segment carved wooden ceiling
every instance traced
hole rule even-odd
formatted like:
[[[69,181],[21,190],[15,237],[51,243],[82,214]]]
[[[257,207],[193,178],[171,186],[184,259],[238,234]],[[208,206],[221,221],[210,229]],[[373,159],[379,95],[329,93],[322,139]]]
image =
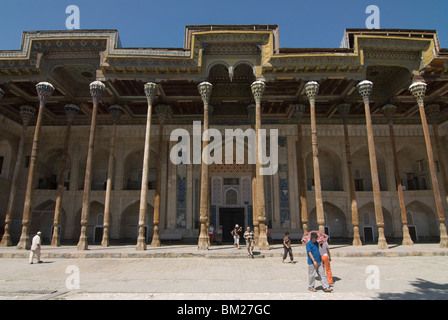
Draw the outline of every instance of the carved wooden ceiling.
[[[271,59],[255,72],[255,67],[249,63],[241,63],[232,69],[225,63],[216,62],[205,72],[205,67],[195,66],[189,62],[179,64],[193,67],[164,67],[150,73],[138,67],[132,67],[134,57],[101,58],[107,47],[104,39],[95,44],[96,54],[89,46],[89,42],[68,42],[66,48],[64,43],[53,40],[40,45],[36,42],[33,48],[38,54],[30,54],[42,73],[26,64],[23,70],[10,63],[8,68],[0,61],[0,87],[5,93],[0,102],[0,113],[21,124],[19,109],[22,105],[39,105],[35,85],[40,81],[48,81],[57,88],[48,101],[43,125],[65,125],[64,104],[75,103],[82,108],[74,123],[84,125],[90,123],[91,101],[88,84],[102,75],[107,88],[102,98],[99,108],[98,122],[111,123],[108,108],[115,103],[124,106],[125,114],[120,121],[128,124],[143,123],[148,109],[143,85],[150,79],[157,79],[159,90],[155,104],[163,103],[172,106],[172,122],[189,122],[193,119],[201,120],[203,105],[197,87],[200,82],[206,80],[214,84],[210,103],[213,107],[212,122],[248,122],[247,107],[254,102],[249,85],[261,76],[266,84],[262,102],[262,119],[267,122],[294,123],[291,105],[297,103],[308,104],[304,89],[305,83],[310,80],[318,81],[320,88],[316,100],[317,123],[339,123],[338,105],[345,102],[352,105],[348,119],[353,123],[364,123],[364,105],[355,85],[365,78],[374,83],[371,99],[371,106],[374,122],[385,124],[386,120],[380,111],[384,104],[391,103],[397,106],[397,120],[406,123],[419,123],[419,117],[415,99],[407,89],[412,82],[413,75],[406,66],[391,62],[379,63],[384,57],[370,50],[372,59],[364,61],[364,65],[325,65],[324,57],[332,55],[353,60],[356,53],[352,48],[330,50],[326,49],[275,49]],[[425,101],[441,105],[440,121],[448,121],[448,51],[442,49],[437,57],[431,60],[419,73],[427,85]],[[242,60],[246,57],[254,57],[252,61],[262,60],[256,56],[265,54],[266,46],[243,42],[232,45],[226,42],[221,47],[218,42],[204,48],[204,56],[211,60],[217,54],[230,60]],[[322,57],[313,65],[294,65],[293,59],[307,59],[320,53]],[[186,61],[187,57],[183,56],[186,49],[176,49],[176,54],[182,55],[179,60]],[[411,54],[404,54],[405,59],[410,59],[415,55],[413,50]],[[114,61],[127,67],[111,67]],[[304,119],[309,121],[308,107]],[[45,52],[45,46],[55,51]],[[59,45],[65,51],[56,51]],[[388,50],[386,56],[391,55],[392,51]],[[176,64],[166,61],[165,65]],[[102,63],[110,66],[102,68]],[[350,41],[354,41],[351,33]]]

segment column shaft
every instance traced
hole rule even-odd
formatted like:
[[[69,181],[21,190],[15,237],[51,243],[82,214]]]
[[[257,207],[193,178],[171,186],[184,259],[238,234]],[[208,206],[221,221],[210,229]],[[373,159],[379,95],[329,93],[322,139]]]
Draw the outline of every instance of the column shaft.
[[[370,165],[372,181],[373,188],[374,206],[375,210],[376,222],[378,229],[378,249],[389,249],[384,235],[384,223],[382,205],[378,173],[373,133],[371,117],[369,102],[365,100],[364,102],[365,106],[365,112],[367,133]]]
[[[438,219],[439,223],[440,235],[440,247],[444,248],[448,247],[448,238],[446,228],[444,221],[445,221],[440,192],[435,165],[435,161],[434,158],[426,116],[424,108],[423,101],[419,102],[419,108],[426,146],[429,165],[432,185]]]
[[[395,137],[394,132],[393,125],[392,121],[389,121],[389,128],[391,140],[392,150],[393,156],[394,170],[396,185],[398,196],[399,201],[403,232],[403,236],[402,245],[412,245],[414,244],[410,236],[408,227],[407,226],[407,221],[406,210],[404,200],[404,196],[402,187],[402,183],[399,169],[397,156],[396,149]]]
[[[104,228],[103,231],[103,235],[101,245],[104,247],[108,247],[110,243],[109,240],[109,233],[111,212],[110,207],[111,195],[112,187],[114,172],[115,146],[116,132],[116,125],[114,122],[112,129],[112,133],[110,141],[110,149],[109,156],[107,177],[106,188],[105,200],[104,217],[103,224]]]
[[[361,246],[362,244],[360,237],[359,230],[359,217],[357,203],[355,188],[352,167],[350,145],[347,122],[346,124],[345,120],[343,126],[344,132],[344,136],[346,152],[346,158],[347,170],[349,186],[350,198],[352,219],[353,231],[353,243],[352,241],[353,246]]]
[[[207,250],[209,246],[209,238],[208,234],[207,225],[209,218],[209,203],[208,199],[209,179],[208,165],[202,160],[201,169],[201,180],[200,203],[200,222],[201,224],[200,229],[200,233],[198,245],[198,250]],[[209,125],[208,112],[208,105],[204,105],[204,132],[208,129]],[[208,141],[203,139],[202,146],[203,151],[208,144]]]
[[[88,250],[87,232],[87,228],[90,212],[90,198],[91,192],[92,170],[92,163],[94,147],[94,143],[96,127],[96,120],[98,105],[94,103],[92,112],[92,116],[90,130],[88,149],[86,166],[84,186],[81,219],[81,232],[77,247],[78,250]]]
[[[24,207],[23,211],[22,222],[22,231],[20,239],[17,245],[17,249],[25,249],[29,250],[31,246],[29,239],[29,229],[31,225],[32,213],[32,204],[33,188],[38,151],[39,141],[40,134],[42,121],[45,105],[41,102],[39,109],[37,118],[30,159],[28,177],[25,195]]]
[[[6,212],[4,232],[0,246],[11,246],[12,244],[10,233],[10,225],[11,225],[15,199],[17,190],[17,183],[20,171],[20,168],[23,158],[24,141],[26,136],[27,125],[23,125],[19,144],[16,161],[13,174],[7,209]]]
[[[64,142],[64,147],[60,166],[59,175],[58,188],[58,192],[56,200],[53,225],[53,233],[51,242],[51,246],[60,246],[60,235],[59,237],[60,229],[60,217],[62,209],[62,203],[64,191],[65,176],[68,148],[69,141],[70,139],[71,123],[67,123],[66,130]]]
[[[162,171],[163,159],[162,154],[163,132],[163,124],[159,124],[158,153],[157,173],[156,182],[156,186],[154,204],[154,216],[153,220],[154,228],[153,239],[152,237],[151,247],[157,247],[161,246],[161,243],[159,233],[160,213],[161,195],[162,175]]]
[[[259,226],[259,231],[257,247],[261,250],[265,250],[269,249],[269,245],[267,240],[266,227],[265,197],[264,186],[264,176],[260,174],[262,167],[261,161],[262,157],[261,130],[261,107],[260,102],[257,98],[255,109],[255,119],[256,141],[257,154],[256,159],[256,183],[257,219]]]

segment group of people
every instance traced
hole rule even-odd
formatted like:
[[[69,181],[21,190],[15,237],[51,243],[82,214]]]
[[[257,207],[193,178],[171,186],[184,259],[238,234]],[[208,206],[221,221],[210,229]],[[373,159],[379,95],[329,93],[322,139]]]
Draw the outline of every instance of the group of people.
[[[220,225],[216,231],[213,225],[214,224],[210,224],[208,231],[210,242],[211,244],[214,240],[216,243],[216,244],[220,245],[222,244],[222,240],[223,232],[222,225]],[[216,234],[216,239],[215,236],[215,232]]]
[[[326,241],[317,242],[318,238],[317,233],[311,233],[310,240],[306,243],[306,247],[308,267],[308,275],[309,283],[308,290],[316,293],[315,282],[316,276],[320,279],[324,292],[331,292],[333,289],[329,286],[334,284],[332,274],[330,262],[331,260],[330,250]],[[295,264],[291,246],[291,240],[288,232],[286,232],[283,241],[284,254],[282,262],[284,263],[289,253],[291,263]]]
[[[246,241],[246,246],[248,253],[248,255],[254,258],[253,249],[254,251],[255,237],[253,230],[252,232],[250,227],[247,227],[245,233],[244,231],[243,237]],[[234,228],[231,232],[232,235],[234,240],[234,247],[239,249],[239,244],[240,234],[242,231],[242,227],[237,224],[236,224]]]
[[[324,292],[332,292],[330,285],[334,284],[330,265],[331,257],[330,252],[327,241],[318,242],[318,237],[317,233],[311,233],[310,240],[306,244],[307,257],[308,265],[308,275],[309,283],[308,290],[315,292],[317,291],[315,287],[315,279],[317,275],[322,285]]]
[[[316,276],[320,279],[324,292],[332,292],[330,285],[334,284],[332,274],[330,262],[331,258],[330,252],[327,241],[318,241],[318,237],[317,233],[312,232],[309,240],[306,244],[307,259],[308,265],[308,275],[309,283],[308,290],[316,293],[315,282]],[[43,262],[40,260],[41,246],[41,232],[39,231],[33,239],[30,252],[29,263],[33,264],[34,257],[36,256],[38,264]],[[254,257],[254,248],[255,240],[254,233],[248,226],[242,237],[246,240],[246,245],[249,256]],[[285,263],[285,260],[289,254],[291,263],[295,263],[294,261],[289,232],[286,232],[283,241],[284,252],[282,262]],[[240,235],[242,231],[242,227],[237,224],[231,232],[234,239],[234,247],[239,249],[239,243]],[[218,230],[216,231],[218,244],[222,244],[222,226],[219,226]],[[212,243],[214,239],[214,230],[213,225],[210,225],[209,231],[210,243]]]

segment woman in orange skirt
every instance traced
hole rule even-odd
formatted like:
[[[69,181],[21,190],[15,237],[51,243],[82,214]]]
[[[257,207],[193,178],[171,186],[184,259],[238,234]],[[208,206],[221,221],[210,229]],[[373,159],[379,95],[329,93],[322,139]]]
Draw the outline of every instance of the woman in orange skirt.
[[[329,244],[325,241],[320,243],[319,248],[323,266],[325,269],[328,283],[332,285],[333,283],[334,285],[332,274],[330,263],[331,259],[330,251],[328,245]]]

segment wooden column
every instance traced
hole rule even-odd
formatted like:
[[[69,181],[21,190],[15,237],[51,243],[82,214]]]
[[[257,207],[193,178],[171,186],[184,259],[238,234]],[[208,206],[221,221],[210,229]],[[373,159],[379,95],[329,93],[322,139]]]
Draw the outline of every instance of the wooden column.
[[[60,217],[62,209],[62,203],[64,191],[64,187],[66,170],[66,165],[68,149],[68,144],[69,144],[71,128],[74,118],[81,108],[73,104],[68,104],[64,107],[65,113],[66,111],[67,123],[65,137],[64,142],[64,146],[61,161],[59,171],[58,192],[56,200],[54,216],[53,227],[53,233],[51,242],[51,246],[60,246]]]
[[[436,208],[439,224],[440,237],[440,241],[439,246],[442,248],[448,248],[448,237],[446,229],[444,222],[445,221],[437,175],[436,171],[434,158],[426,116],[424,106],[424,97],[426,90],[426,84],[422,82],[414,82],[409,88],[409,90],[413,95],[416,98],[419,108],[422,125],[424,134],[430,172]]]
[[[293,113],[295,114],[297,122],[297,135],[298,139],[297,144],[297,166],[298,170],[299,190],[299,194],[302,226],[303,233],[308,233],[308,214],[306,192],[307,192],[306,187],[305,166],[303,156],[303,150],[302,123],[303,115],[305,111],[305,105],[301,104],[293,105]],[[303,242],[302,245],[304,246],[307,244]]]
[[[152,104],[156,96],[158,88],[156,83],[149,82],[145,84],[145,92],[147,99],[148,106],[147,115],[146,126],[145,139],[144,154],[142,175],[141,194],[140,198],[139,217],[139,223],[138,221],[139,229],[136,250],[142,251],[146,249],[146,238],[145,231],[147,208],[148,179],[149,173],[150,149],[151,130],[152,110]]]
[[[108,166],[106,188],[105,199],[105,203],[103,225],[103,235],[101,245],[104,247],[108,247],[110,242],[109,239],[109,233],[111,212],[110,207],[111,195],[114,173],[115,148],[116,130],[117,123],[119,119],[123,113],[123,108],[118,105],[112,105],[109,109],[113,123],[112,128],[112,133],[110,143],[110,148]]]
[[[256,183],[256,164],[252,164],[251,166],[252,170],[251,185],[252,195],[252,216],[253,220],[254,238],[255,243],[259,242],[258,241],[259,231],[259,223],[257,219],[257,212]],[[252,104],[248,106],[248,113],[249,121],[253,130],[255,130],[255,106],[256,105]]]
[[[403,236],[402,245],[412,245],[414,244],[410,236],[409,231],[407,224],[407,220],[406,209],[404,201],[404,197],[401,178],[400,172],[398,164],[394,131],[393,126],[393,119],[395,115],[396,110],[396,106],[390,104],[386,104],[382,109],[383,113],[389,121],[388,123],[389,127],[391,142],[393,157],[394,169],[394,173],[399,202],[401,215],[402,223]]]
[[[161,243],[159,234],[160,214],[161,195],[162,175],[162,167],[164,159],[162,155],[163,139],[163,131],[164,123],[171,113],[169,105],[158,105],[156,108],[156,112],[160,122],[159,126],[158,147],[157,175],[156,180],[156,186],[154,204],[154,215],[153,219],[154,229],[151,247],[160,247]]]
[[[432,124],[437,155],[439,165],[442,178],[442,182],[444,187],[446,199],[446,203],[448,204],[448,179],[447,172],[444,159],[440,145],[440,142],[438,130],[438,118],[440,107],[438,104],[432,104],[425,107],[425,110],[429,117]]]
[[[373,83],[367,80],[364,80],[357,85],[357,88],[363,99],[365,110],[366,123],[368,143],[370,164],[371,173],[373,189],[374,205],[375,210],[376,222],[378,229],[378,249],[389,249],[385,238],[384,231],[384,222],[380,189],[379,178],[378,174],[376,156],[373,133],[369,102],[369,99],[373,85]]]
[[[28,178],[26,189],[22,221],[22,231],[20,239],[16,249],[30,249],[31,245],[29,239],[29,234],[32,217],[32,198],[33,194],[35,170],[37,163],[38,149],[41,126],[46,103],[48,99],[54,91],[54,87],[48,82],[41,82],[36,85],[36,89],[39,99],[39,107],[38,116],[36,122],[29,167]]]
[[[102,94],[105,90],[105,85],[99,81],[95,81],[90,84],[90,93],[92,97],[93,106],[90,130],[88,149],[86,167],[84,188],[83,193],[83,197],[81,219],[81,231],[79,241],[77,245],[77,250],[88,250],[87,232],[87,227],[89,218],[90,210],[90,200],[92,173],[92,163],[94,147],[94,143],[96,127],[96,121],[98,106]]]
[[[360,237],[359,230],[359,217],[357,203],[354,181],[352,167],[350,145],[349,137],[348,133],[347,116],[349,112],[350,108],[350,104],[339,104],[338,107],[339,114],[341,115],[343,123],[344,135],[345,146],[346,152],[346,159],[348,178],[349,190],[350,194],[351,210],[353,230],[353,239],[352,246],[361,246],[362,244]]]
[[[208,195],[209,183],[208,164],[202,160],[201,169],[201,181],[200,204],[200,233],[198,243],[198,250],[208,250],[209,246],[209,239],[207,225],[209,218],[209,206]],[[204,133],[209,127],[209,100],[211,95],[212,89],[212,84],[207,82],[203,82],[198,85],[198,89],[202,99],[204,106]],[[204,139],[202,143],[202,150],[204,150],[208,143],[208,139]]]
[[[10,235],[10,229],[14,207],[15,198],[17,190],[17,183],[23,159],[23,152],[26,135],[27,128],[30,120],[34,117],[36,111],[34,107],[28,106],[21,106],[20,111],[23,125],[18,149],[17,156],[12,179],[7,209],[6,210],[5,223],[4,232],[0,246],[12,246],[12,243]]]
[[[251,88],[255,101],[255,120],[256,142],[256,198],[257,204],[256,208],[257,212],[257,220],[259,224],[259,228],[258,243],[255,244],[259,250],[269,250],[269,245],[267,240],[266,229],[265,197],[264,190],[264,176],[260,174],[262,169],[262,155],[261,132],[261,99],[265,89],[265,83],[262,81],[256,81],[251,84]]]
[[[317,222],[319,227],[319,231],[325,232],[325,219],[324,215],[322,195],[319,163],[318,154],[317,128],[316,124],[315,105],[315,97],[318,93],[319,87],[318,83],[314,81],[306,82],[305,88],[306,94],[309,100],[310,106],[311,128],[312,147],[313,157],[314,182],[315,188],[315,196],[316,208]]]

